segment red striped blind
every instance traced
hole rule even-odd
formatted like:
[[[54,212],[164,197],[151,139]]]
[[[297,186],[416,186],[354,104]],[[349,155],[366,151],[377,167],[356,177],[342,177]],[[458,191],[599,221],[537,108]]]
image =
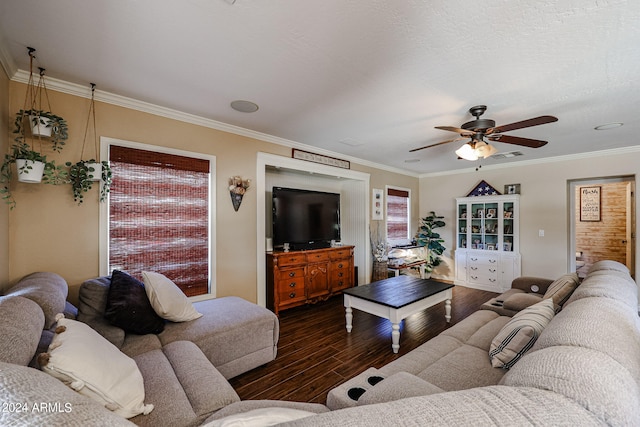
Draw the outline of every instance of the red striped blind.
[[[408,211],[409,191],[394,189],[389,188],[387,191],[387,239],[409,239]]]
[[[209,290],[209,160],[112,145],[110,149],[110,160],[113,176],[109,199],[109,270],[119,269],[141,279],[141,271],[153,271],[163,274],[176,283],[187,296],[206,294]]]

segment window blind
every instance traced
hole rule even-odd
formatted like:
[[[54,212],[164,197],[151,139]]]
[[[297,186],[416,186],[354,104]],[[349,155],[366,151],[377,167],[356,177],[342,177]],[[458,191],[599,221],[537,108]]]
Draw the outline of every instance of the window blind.
[[[209,176],[210,166],[208,160],[113,145],[110,148],[110,160],[113,176],[109,200],[109,270],[118,269],[140,278],[142,271],[153,271],[163,274],[176,283],[188,297],[209,293]]]
[[[387,190],[387,239],[409,239],[409,225],[408,220],[409,206],[409,192],[405,190],[401,190],[389,188]]]

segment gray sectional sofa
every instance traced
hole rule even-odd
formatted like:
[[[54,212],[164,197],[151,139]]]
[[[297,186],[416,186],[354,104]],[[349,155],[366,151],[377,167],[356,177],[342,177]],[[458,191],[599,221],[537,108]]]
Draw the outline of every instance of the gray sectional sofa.
[[[196,425],[223,426],[234,421],[268,425],[266,420],[292,426],[450,425],[507,426],[531,425],[640,426],[640,324],[637,286],[623,265],[608,260],[595,264],[586,278],[568,297],[561,311],[555,314],[554,305],[545,300],[538,304],[546,309],[547,323],[535,342],[509,370],[493,367],[489,355],[492,344],[509,325],[515,326],[530,313],[536,314],[538,303],[512,317],[502,316],[491,310],[480,310],[411,352],[378,369],[371,368],[330,392],[327,405],[274,401],[241,401],[196,345],[187,341],[175,341],[133,357],[145,376],[145,388],[156,407],[149,415],[140,415],[128,421],[73,391],[51,376],[27,366],[46,322],[42,307],[24,296],[10,295],[0,298],[0,317],[5,320],[0,339],[0,402],[44,402],[61,410],[39,411],[0,411],[0,425],[131,425],[130,421],[143,425]],[[186,396],[184,417],[176,420],[171,405],[177,394]],[[146,383],[159,369],[174,373],[150,384]],[[349,395],[351,389],[363,389],[355,397]],[[130,348],[125,337],[122,349]],[[74,410],[64,411],[69,404]]]

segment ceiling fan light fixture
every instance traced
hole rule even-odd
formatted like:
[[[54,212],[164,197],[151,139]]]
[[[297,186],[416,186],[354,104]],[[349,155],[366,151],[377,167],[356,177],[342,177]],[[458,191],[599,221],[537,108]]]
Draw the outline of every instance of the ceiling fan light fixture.
[[[477,157],[482,158],[486,158],[492,156],[492,155],[497,153],[498,151],[495,147],[487,143],[483,142],[484,143],[477,143],[474,151],[476,152]]]
[[[456,155],[461,158],[470,161],[474,161],[478,160],[478,156],[475,149],[470,145],[470,144],[466,143],[464,145],[457,150],[455,152]]]

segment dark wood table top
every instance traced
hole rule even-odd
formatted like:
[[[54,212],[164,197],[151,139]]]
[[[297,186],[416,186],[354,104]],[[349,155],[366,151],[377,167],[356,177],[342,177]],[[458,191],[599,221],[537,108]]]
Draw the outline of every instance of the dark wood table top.
[[[399,308],[454,287],[454,284],[440,282],[428,279],[423,279],[411,276],[403,275],[343,290],[343,293],[366,300],[394,308]]]

